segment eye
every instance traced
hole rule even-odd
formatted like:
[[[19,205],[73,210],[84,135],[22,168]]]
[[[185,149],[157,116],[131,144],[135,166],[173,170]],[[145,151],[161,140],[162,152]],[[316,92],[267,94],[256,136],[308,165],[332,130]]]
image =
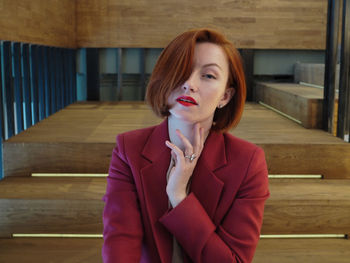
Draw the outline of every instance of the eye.
[[[214,75],[210,74],[203,74],[202,77],[209,79],[216,79],[216,77]]]

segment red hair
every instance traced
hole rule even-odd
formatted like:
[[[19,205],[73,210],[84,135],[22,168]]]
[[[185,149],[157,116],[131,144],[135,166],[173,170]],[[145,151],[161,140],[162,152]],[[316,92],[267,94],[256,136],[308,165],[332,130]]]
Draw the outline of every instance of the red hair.
[[[207,42],[215,44],[222,48],[228,60],[229,68],[229,74],[227,84],[227,88],[232,87],[236,90],[233,98],[222,108],[216,110],[214,116],[214,124],[211,129],[218,131],[226,131],[231,128],[236,126],[240,121],[243,111],[246,95],[246,88],[245,77],[241,57],[238,51],[231,42],[224,37],[221,33],[211,29],[198,29],[185,32],[178,36],[168,44],[159,57],[152,74],[147,89],[146,98],[155,113],[162,118],[170,115],[167,100],[172,91],[187,81],[192,72],[192,68],[195,44],[200,43]]]

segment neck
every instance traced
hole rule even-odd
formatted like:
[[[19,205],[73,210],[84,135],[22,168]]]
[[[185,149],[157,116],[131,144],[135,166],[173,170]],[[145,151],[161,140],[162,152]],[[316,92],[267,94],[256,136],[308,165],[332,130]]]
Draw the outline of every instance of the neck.
[[[180,130],[183,135],[187,138],[192,145],[194,144],[194,127],[196,123],[192,123],[183,121],[176,118],[171,115],[168,118],[168,129],[170,141],[178,147],[184,152],[185,148],[181,140],[176,133],[176,129]],[[212,125],[212,121],[208,121],[206,122],[201,122],[201,127],[205,128],[204,129],[204,142],[207,137],[210,131],[210,129]]]

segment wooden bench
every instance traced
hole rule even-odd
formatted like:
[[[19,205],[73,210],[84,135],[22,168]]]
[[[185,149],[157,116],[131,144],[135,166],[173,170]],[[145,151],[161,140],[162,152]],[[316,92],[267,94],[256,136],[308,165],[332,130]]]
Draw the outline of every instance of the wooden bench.
[[[101,251],[103,242],[102,238],[22,238],[0,239],[0,262],[12,263],[23,262],[43,262],[60,263],[64,262],[75,263],[85,262],[86,263],[93,263],[102,262]],[[296,239],[261,239],[258,244],[254,258],[252,263],[294,263],[298,262],[337,263],[346,263],[350,257],[350,239],[304,239],[300,240]]]
[[[310,129],[321,129],[322,127],[323,90],[319,88],[293,83],[280,83],[260,82],[256,82],[255,87],[255,99],[289,116],[304,127]],[[336,98],[335,104],[334,127],[336,127],[337,108],[338,102]]]
[[[343,263],[348,262],[350,255],[350,239],[264,239],[259,242],[253,261],[253,263],[288,263],[307,262],[330,263],[328,262],[337,263]]]
[[[102,213],[104,205],[102,199],[106,186],[106,178],[47,178],[14,177],[6,178],[0,182],[0,236],[7,237],[14,233],[61,233],[102,234]],[[278,179],[270,179],[270,187],[271,195],[266,204],[262,234],[350,234],[350,180]]]
[[[101,249],[103,241],[102,239],[88,239],[76,238],[72,239],[68,238],[19,238],[1,239],[0,237],[0,262],[13,263],[23,262],[30,263],[46,262],[57,263],[79,263],[83,262],[88,263],[95,263],[102,262]]]
[[[74,103],[25,131],[3,142],[5,176],[28,176],[32,173],[107,173],[112,152],[115,145],[115,138],[117,134],[125,131],[155,125],[162,121],[154,115],[145,103],[114,103],[91,102],[87,103]],[[265,151],[270,174],[320,174],[327,178],[350,178],[350,148],[348,144],[326,132],[319,130],[308,130],[270,110],[254,103],[247,103],[242,119],[237,128],[230,131],[233,135],[252,142],[262,147]]]

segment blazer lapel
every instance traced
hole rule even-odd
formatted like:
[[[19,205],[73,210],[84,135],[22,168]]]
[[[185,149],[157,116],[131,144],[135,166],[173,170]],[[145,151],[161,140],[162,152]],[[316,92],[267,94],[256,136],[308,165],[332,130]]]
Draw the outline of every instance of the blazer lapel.
[[[171,234],[167,231],[163,225],[158,222],[159,218],[165,214],[168,209],[168,198],[166,192],[166,175],[170,162],[170,149],[165,144],[165,140],[169,140],[167,119],[154,129],[154,131],[150,136],[142,152],[143,157],[148,160],[148,164],[141,169],[141,178],[144,192],[146,208],[148,211],[148,215],[157,248],[158,248],[162,262],[171,262],[172,240]]]
[[[206,140],[205,145],[199,160],[192,176],[191,186],[190,190],[194,193],[205,209],[211,219],[214,219],[215,212],[218,205],[223,188],[224,184],[216,175],[215,171],[221,167],[225,166],[227,162],[226,158],[224,140],[223,135],[215,132],[211,132]]]

